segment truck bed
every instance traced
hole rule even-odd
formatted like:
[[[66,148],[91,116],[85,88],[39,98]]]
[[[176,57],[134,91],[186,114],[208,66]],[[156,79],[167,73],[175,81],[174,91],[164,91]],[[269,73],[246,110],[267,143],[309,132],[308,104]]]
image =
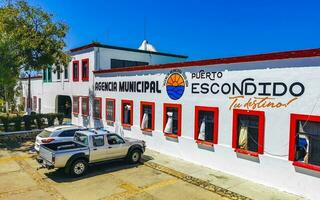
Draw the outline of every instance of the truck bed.
[[[43,146],[53,151],[66,150],[74,149],[79,148],[86,147],[86,146],[70,141],[68,142],[63,142],[48,144],[43,144]]]

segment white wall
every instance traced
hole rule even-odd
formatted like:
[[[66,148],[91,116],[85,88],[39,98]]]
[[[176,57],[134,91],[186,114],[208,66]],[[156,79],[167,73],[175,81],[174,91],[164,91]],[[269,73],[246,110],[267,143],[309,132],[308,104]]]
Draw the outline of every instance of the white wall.
[[[116,124],[120,124],[121,106],[121,99],[129,99],[134,101],[134,118],[131,131],[124,130],[126,136],[145,140],[149,148],[180,158],[254,181],[283,190],[313,199],[320,199],[320,193],[316,191],[320,186],[320,173],[300,170],[292,165],[292,162],[288,161],[289,141],[290,113],[320,115],[320,91],[318,90],[320,69],[320,59],[304,59],[303,66],[309,63],[308,67],[297,67],[294,60],[272,61],[209,66],[203,67],[182,68],[182,72],[186,75],[189,84],[180,100],[175,101],[171,100],[166,93],[165,87],[161,86],[162,94],[145,94],[96,91],[96,95],[104,98],[108,97],[116,98]],[[239,155],[231,148],[232,140],[232,110],[227,109],[230,104],[229,95],[220,94],[191,94],[190,83],[212,83],[208,80],[195,80],[191,78],[191,73],[201,70],[212,72],[223,71],[223,77],[212,82],[221,83],[239,83],[246,78],[254,78],[256,82],[283,82],[289,85],[297,81],[303,83],[305,87],[305,93],[286,108],[273,108],[257,109],[265,112],[265,149],[264,154],[255,159]],[[219,117],[218,144],[212,149],[203,149],[194,142],[194,109],[195,105],[219,107]],[[163,103],[182,103],[182,136],[176,141],[172,141],[163,135]],[[151,70],[153,71],[118,73],[114,74],[107,74],[96,77],[95,81],[143,81],[158,80],[161,84],[170,70]],[[140,128],[140,101],[155,101],[155,131],[150,135],[143,134]],[[286,102],[293,97],[289,94],[279,97],[274,97],[277,101]],[[103,119],[105,119],[105,101],[103,101]],[[115,128],[105,124],[111,131]],[[295,59],[299,64],[303,59]]]
[[[176,62],[181,62],[186,60],[186,58],[173,57],[160,55],[144,53],[139,52],[127,51],[120,50],[114,49],[103,48],[99,48],[95,47],[96,51],[100,53],[98,53],[100,59],[97,64],[97,69],[110,69],[111,61],[111,59],[116,59],[129,60],[136,61],[147,62],[151,65],[156,64],[160,64]]]

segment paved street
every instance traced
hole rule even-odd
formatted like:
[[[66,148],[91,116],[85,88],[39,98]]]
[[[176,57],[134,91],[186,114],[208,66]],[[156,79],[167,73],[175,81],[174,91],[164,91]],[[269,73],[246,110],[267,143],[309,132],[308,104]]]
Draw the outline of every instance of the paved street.
[[[42,169],[38,171],[35,169],[39,166],[33,158],[35,156],[28,152],[32,143],[28,142],[20,146],[19,144],[13,145],[7,150],[1,147],[0,154],[0,199],[101,199],[109,200],[114,199],[185,199],[229,199],[227,198],[183,180],[160,169],[153,169],[156,167],[141,164],[139,165],[129,165],[122,161],[99,165],[92,168],[85,177],[77,178],[66,178],[62,170],[57,171],[53,170],[49,171]]]

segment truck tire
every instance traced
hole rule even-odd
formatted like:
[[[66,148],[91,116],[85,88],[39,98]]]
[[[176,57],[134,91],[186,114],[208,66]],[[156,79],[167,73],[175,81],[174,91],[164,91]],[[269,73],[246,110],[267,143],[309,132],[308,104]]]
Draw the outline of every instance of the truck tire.
[[[135,164],[139,162],[141,158],[142,153],[141,150],[137,149],[135,149],[131,151],[130,152],[128,156],[128,159],[130,163]]]
[[[86,160],[82,159],[78,159],[74,161],[73,161],[69,169],[69,175],[73,177],[78,177],[84,175],[86,173],[88,166],[88,164]]]

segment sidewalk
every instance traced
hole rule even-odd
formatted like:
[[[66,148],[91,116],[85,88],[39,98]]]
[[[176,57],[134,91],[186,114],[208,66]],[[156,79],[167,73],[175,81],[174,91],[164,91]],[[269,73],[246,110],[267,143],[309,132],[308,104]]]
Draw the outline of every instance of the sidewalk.
[[[194,178],[199,179],[203,181],[208,182],[218,188],[222,188],[228,191],[244,196],[251,199],[258,200],[297,200],[302,200],[303,198],[295,195],[280,191],[274,188],[269,187],[259,184],[234,176],[218,171],[176,158],[147,149],[144,156],[153,158],[145,163],[151,163],[157,164],[166,168],[169,168],[178,172],[183,173]]]

